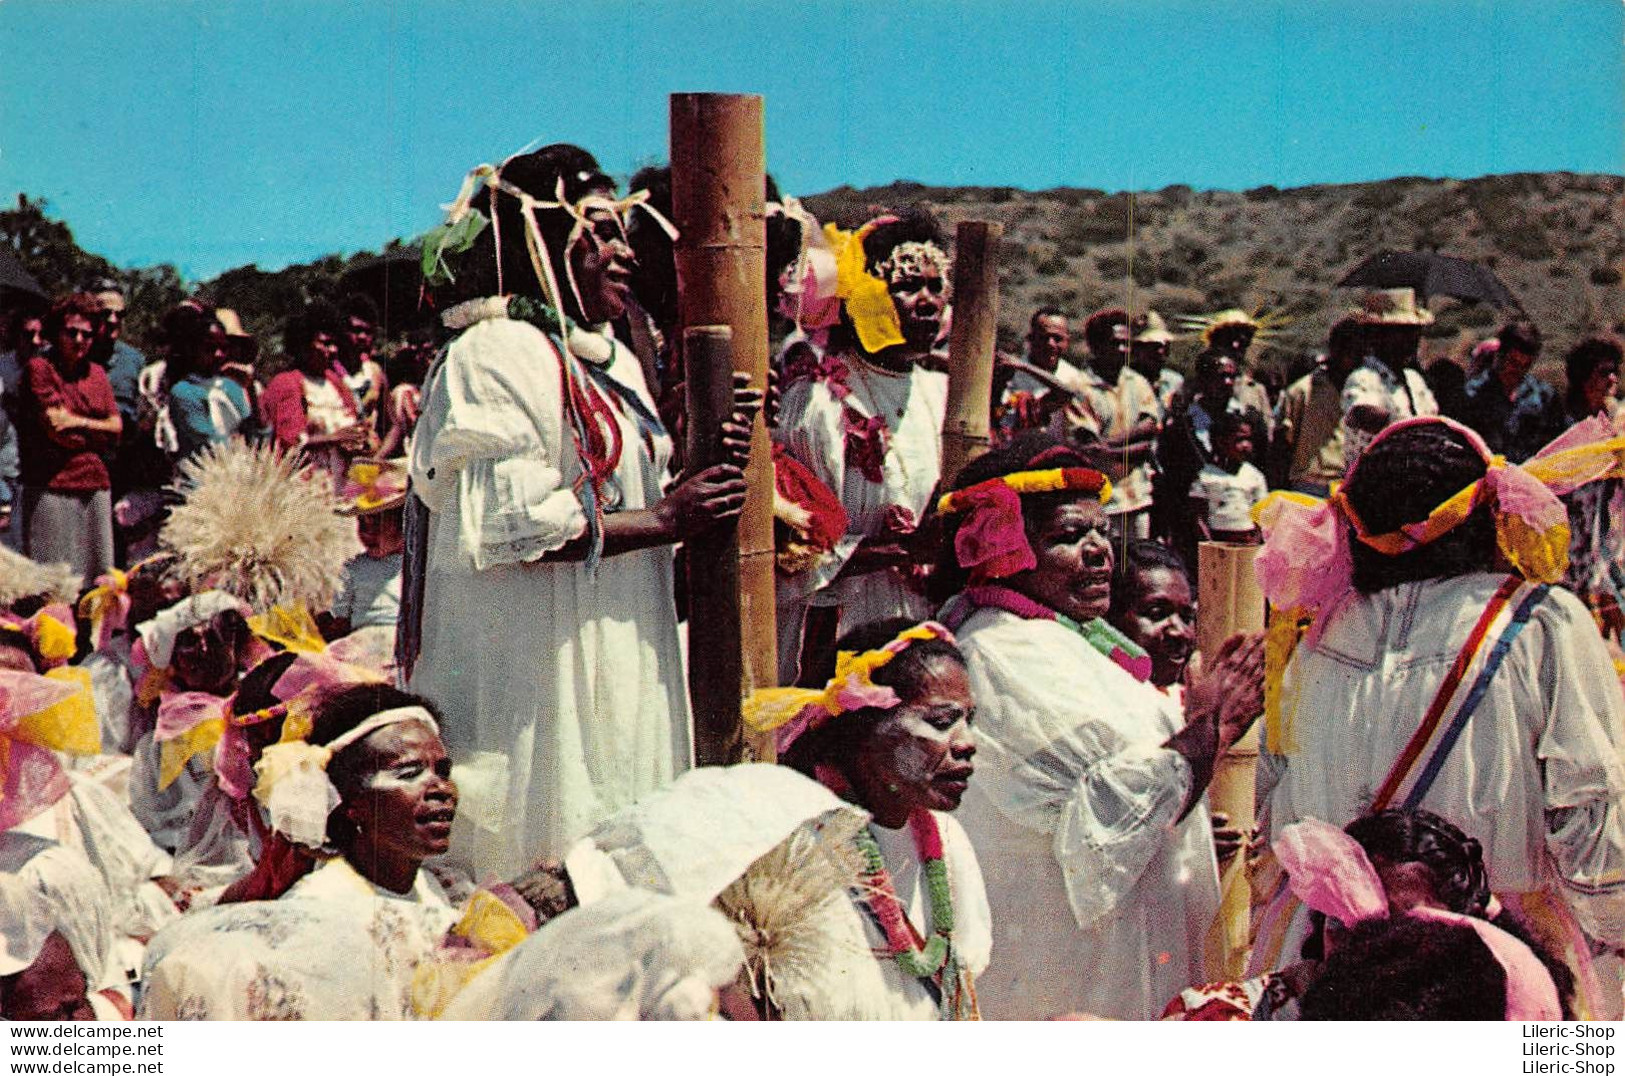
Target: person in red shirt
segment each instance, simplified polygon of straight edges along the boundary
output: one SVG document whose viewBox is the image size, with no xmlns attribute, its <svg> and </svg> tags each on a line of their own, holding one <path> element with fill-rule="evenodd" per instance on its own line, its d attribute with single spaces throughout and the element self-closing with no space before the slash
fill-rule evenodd
<svg viewBox="0 0 1625 1076">
<path fill-rule="evenodd" d="M 338 361 L 338 337 L 342 327 L 337 310 L 324 300 L 317 300 L 288 322 L 284 332 L 284 344 L 295 365 L 272 378 L 259 398 L 261 417 L 279 449 L 303 452 L 309 461 L 329 471 L 336 483 L 342 482 L 350 460 L 377 447 L 373 429 L 362 421 L 360 405 L 345 378 L 345 371 Z"/>
<path fill-rule="evenodd" d="M 44 325 L 49 350 L 28 360 L 21 383 L 21 477 L 24 488 L 23 553 L 42 563 L 66 562 L 88 580 L 108 571 L 114 563 L 109 472 L 99 453 L 113 449 L 123 426 L 106 370 L 89 359 L 102 309 L 94 295 L 72 294 L 54 303 Z"/>
</svg>

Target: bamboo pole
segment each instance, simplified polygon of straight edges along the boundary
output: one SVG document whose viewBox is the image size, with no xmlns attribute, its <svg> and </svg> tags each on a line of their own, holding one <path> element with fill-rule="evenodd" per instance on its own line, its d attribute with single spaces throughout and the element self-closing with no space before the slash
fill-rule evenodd
<svg viewBox="0 0 1625 1076">
<path fill-rule="evenodd" d="M 990 440 L 990 410 L 998 308 L 998 248 L 1003 226 L 997 222 L 965 221 L 957 225 L 953 279 L 953 315 L 949 352 L 949 384 L 941 451 L 941 488 L 947 489 L 962 467 L 987 450 Z"/>
<path fill-rule="evenodd" d="M 744 748 L 739 686 L 743 683 L 739 586 L 738 524 L 700 535 L 686 543 L 690 624 L 688 665 L 697 759 L 702 764 L 725 764 L 740 761 Z M 686 363 L 687 467 L 696 472 L 722 461 L 719 428 L 732 411 L 732 328 L 724 324 L 686 328 L 683 341 Z"/>
<path fill-rule="evenodd" d="M 1205 665 L 1211 662 L 1226 639 L 1237 633 L 1252 633 L 1264 630 L 1265 602 L 1252 568 L 1259 546 L 1203 541 L 1198 550 L 1197 645 Z M 1246 868 L 1247 853 L 1244 846 L 1228 863 L 1222 873 L 1220 909 L 1207 948 L 1208 974 L 1213 978 L 1237 979 L 1245 975 L 1250 945 L 1251 889 Z M 1259 751 L 1257 724 L 1216 763 L 1208 797 L 1212 810 L 1229 815 L 1230 825 L 1247 835 L 1255 825 L 1254 796 Z"/>
<path fill-rule="evenodd" d="M 749 374 L 752 386 L 766 391 L 769 350 L 765 293 L 765 172 L 762 98 L 755 94 L 673 94 L 670 100 L 673 217 L 680 234 L 675 249 L 682 325 L 731 327 L 731 356 L 708 351 L 711 360 L 730 364 L 706 374 L 726 383 L 731 370 Z M 696 757 L 701 765 L 738 762 L 747 753 L 762 760 L 772 760 L 771 737 L 751 738 L 748 744 L 737 726 L 738 696 L 776 683 L 773 518 L 773 472 L 767 429 L 759 417 L 753 429 L 751 460 L 746 473 L 749 490 L 731 556 L 735 558 L 738 584 L 734 618 L 738 622 L 731 631 L 701 620 L 698 609 L 719 609 L 716 596 L 708 593 L 718 580 L 715 573 L 700 570 L 691 561 L 690 686 L 697 719 Z M 716 639 L 731 638 L 739 655 L 739 676 L 722 682 L 707 682 L 693 655 L 716 648 Z M 709 723 L 726 719 L 721 715 L 735 714 L 733 733 L 725 735 Z M 698 429 L 690 415 L 690 434 L 715 440 L 719 431 Z M 732 708 L 710 700 L 734 694 Z M 695 378 L 694 359 L 686 373 Z"/>
</svg>

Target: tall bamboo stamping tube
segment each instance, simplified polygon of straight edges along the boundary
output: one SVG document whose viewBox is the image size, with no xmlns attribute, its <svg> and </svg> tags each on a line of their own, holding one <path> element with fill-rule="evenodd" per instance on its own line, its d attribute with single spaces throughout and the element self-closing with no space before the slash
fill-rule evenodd
<svg viewBox="0 0 1625 1076">
<path fill-rule="evenodd" d="M 726 764 L 742 758 L 741 694 L 738 687 L 743 681 L 739 608 L 739 572 L 738 529 L 736 525 L 715 530 L 686 542 L 689 604 L 689 662 L 690 692 L 695 724 L 696 757 L 703 764 Z M 688 423 L 685 456 L 689 469 L 696 472 L 722 461 L 719 428 L 732 411 L 732 328 L 721 325 L 691 327 L 684 330 L 684 354 L 687 362 L 686 397 Z"/>
<path fill-rule="evenodd" d="M 768 341 L 765 283 L 765 194 L 763 100 L 758 95 L 672 94 L 670 101 L 673 218 L 680 235 L 676 245 L 680 317 L 685 326 L 727 325 L 732 329 L 731 369 L 747 372 L 754 387 L 767 389 Z M 759 418 L 754 426 L 746 505 L 737 530 L 736 648 L 740 654 L 740 678 L 723 684 L 702 683 L 691 657 L 715 646 L 712 625 L 690 617 L 691 693 L 696 701 L 696 758 L 702 765 L 739 762 L 746 742 L 737 726 L 738 707 L 701 714 L 700 700 L 715 692 L 740 694 L 776 684 L 773 531 L 773 471 L 766 427 Z M 771 737 L 749 738 L 748 747 L 753 757 L 772 760 Z M 732 713 L 735 731 L 730 735 L 716 735 L 711 722 L 727 719 Z M 695 572 L 690 577 L 700 593 L 714 584 L 714 577 Z M 696 375 L 690 359 L 688 377 Z"/>
<path fill-rule="evenodd" d="M 1265 601 L 1252 570 L 1259 546 L 1203 541 L 1198 550 L 1198 578 L 1197 644 L 1204 664 L 1209 666 L 1225 640 L 1234 634 L 1261 632 L 1265 625 Z M 1248 959 L 1251 891 L 1246 871 L 1245 847 L 1228 862 L 1221 876 L 1221 904 L 1207 947 L 1208 974 L 1215 979 L 1244 976 Z M 1259 729 L 1257 724 L 1216 764 L 1209 794 L 1211 810 L 1228 815 L 1231 826 L 1246 835 L 1255 824 L 1254 801 Z"/>
<path fill-rule="evenodd" d="M 990 409 L 998 308 L 998 248 L 1003 226 L 997 222 L 965 221 L 957 226 L 953 280 L 953 315 L 949 352 L 949 386 L 942 440 L 941 483 L 945 490 L 964 465 L 987 450 L 990 438 Z"/>
</svg>

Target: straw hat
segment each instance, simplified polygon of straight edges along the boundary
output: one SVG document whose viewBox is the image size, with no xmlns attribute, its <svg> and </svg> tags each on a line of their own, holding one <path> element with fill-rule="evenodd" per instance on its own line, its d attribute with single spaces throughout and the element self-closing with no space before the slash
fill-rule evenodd
<svg viewBox="0 0 1625 1076">
<path fill-rule="evenodd" d="M 1171 344 L 1175 338 L 1168 328 L 1163 318 L 1154 310 L 1149 310 L 1133 319 L 1131 340 L 1135 342 Z"/>
<path fill-rule="evenodd" d="M 1435 317 L 1424 307 L 1418 306 L 1414 290 L 1410 288 L 1395 288 L 1369 291 L 1351 313 L 1361 324 L 1421 327 L 1432 324 Z"/>
<path fill-rule="evenodd" d="M 397 508 L 404 504 L 407 492 L 408 476 L 405 460 L 356 459 L 351 463 L 339 496 L 345 503 L 340 510 L 342 514 L 354 516 L 371 515 Z"/>
</svg>

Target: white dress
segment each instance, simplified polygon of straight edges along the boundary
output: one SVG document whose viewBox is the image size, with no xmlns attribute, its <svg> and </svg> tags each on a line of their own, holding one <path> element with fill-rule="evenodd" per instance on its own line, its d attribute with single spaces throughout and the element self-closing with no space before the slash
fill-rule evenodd
<svg viewBox="0 0 1625 1076">
<path fill-rule="evenodd" d="M 1420 806 L 1451 821 L 1481 843 L 1492 889 L 1501 896 L 1558 892 L 1588 935 L 1617 946 L 1625 935 L 1625 699 L 1602 640 L 1584 606 L 1570 592 L 1554 586 L 1516 639 Z M 1441 682 L 1504 575 L 1476 572 L 1467 576 L 1403 584 L 1368 595 L 1353 594 L 1327 612 L 1324 633 L 1314 645 L 1300 645 L 1283 680 L 1283 716 L 1295 741 L 1285 757 L 1266 754 L 1260 759 L 1259 792 L 1271 838 L 1290 823 L 1313 817 L 1341 827 L 1363 813 L 1435 696 Z M 1489 640 L 1500 638 L 1506 611 L 1489 627 Z M 1482 653 L 1464 681 L 1471 684 L 1482 664 Z M 1620 996 L 1617 978 L 1611 986 L 1614 1005 Z"/>
<path fill-rule="evenodd" d="M 378 888 L 339 857 L 319 866 L 277 900 L 219 905 L 193 912 L 160 931 L 149 946 L 138 1015 L 143 1019 L 220 1020 L 398 1020 L 418 1018 L 414 981 L 421 966 L 432 960 L 458 914 L 428 874 L 420 870 L 412 891 L 397 894 Z"/>
<path fill-rule="evenodd" d="M 428 383 L 412 454 L 412 486 L 430 510 L 421 648 L 410 686 L 436 701 L 445 714 L 442 728 L 463 796 L 451 856 L 479 876 L 509 877 L 539 856 L 559 856 L 595 823 L 692 765 L 689 713 L 673 596 L 673 550 L 663 546 L 605 558 L 595 571 L 582 562 L 534 562 L 585 532 L 587 521 L 574 487 L 583 472 L 562 406 L 561 354 L 541 329 L 506 317 L 505 305 L 487 300 Z M 611 482 L 618 500 L 610 509 L 642 509 L 659 501 L 672 446 L 664 433 L 647 441 L 624 406 L 614 403 L 625 447 Z M 604 336 L 594 335 L 610 374 L 653 408 L 636 357 Z"/>
<path fill-rule="evenodd" d="M 1219 904 L 1219 882 L 1208 811 L 1201 801 L 1180 821 L 1193 776 L 1184 756 L 1161 746 L 1185 723 L 1177 702 L 1135 679 L 1061 622 L 1023 618 L 1001 609 L 983 608 L 971 615 L 958 634 L 978 707 L 976 773 L 957 816 L 979 853 L 994 919 L 993 962 L 977 984 L 981 1009 L 988 1019 L 1045 1019 L 1073 1011 L 1124 1019 L 1153 1019 L 1182 988 L 1206 980 L 1203 950 Z"/>
<path fill-rule="evenodd" d="M 826 358 L 845 367 L 845 377 L 800 380 L 785 390 L 776 436 L 791 456 L 811 470 L 838 497 L 849 516 L 847 534 L 816 564 L 802 573 L 776 576 L 781 683 L 795 683 L 803 623 L 808 606 L 839 608 L 839 633 L 895 616 L 923 619 L 931 611 L 923 596 L 893 570 L 836 579 L 862 541 L 880 535 L 894 506 L 905 509 L 915 523 L 923 518 L 941 472 L 941 434 L 945 415 L 947 380 L 944 374 L 915 366 L 906 371 L 888 371 L 851 354 Z M 879 482 L 871 481 L 848 455 L 843 417 L 849 408 L 864 419 L 883 418 L 886 444 Z"/>
</svg>

